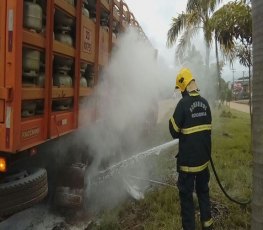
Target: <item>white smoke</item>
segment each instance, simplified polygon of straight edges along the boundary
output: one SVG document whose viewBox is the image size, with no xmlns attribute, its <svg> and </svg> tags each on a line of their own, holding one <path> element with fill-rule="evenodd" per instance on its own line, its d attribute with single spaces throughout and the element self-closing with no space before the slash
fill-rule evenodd
<svg viewBox="0 0 263 230">
<path fill-rule="evenodd" d="M 166 67 L 159 65 L 155 55 L 155 49 L 146 41 L 141 39 L 136 31 L 132 27 L 120 37 L 117 44 L 112 53 L 109 65 L 102 71 L 92 102 L 96 107 L 97 122 L 86 129 L 82 129 L 78 134 L 80 144 L 88 147 L 88 153 L 92 161 L 88 171 L 89 177 L 117 162 L 127 158 L 132 154 L 143 150 L 147 147 L 145 143 L 147 139 L 153 124 L 152 119 L 156 122 L 158 114 L 158 102 L 161 96 L 166 95 L 172 96 L 174 87 L 174 79 L 170 74 Z M 110 193 L 118 193 L 115 204 L 119 197 L 124 197 L 119 186 L 112 188 L 109 184 L 104 186 L 103 190 L 108 189 Z M 143 165 L 135 170 L 140 172 L 144 177 L 148 172 L 148 168 Z M 85 123 L 86 115 L 79 118 L 81 123 Z M 82 106 L 90 106 L 90 98 Z M 173 78 L 171 85 L 166 84 Z M 98 191 L 94 192 L 99 196 Z M 113 199 L 109 202 L 112 203 Z"/>
<path fill-rule="evenodd" d="M 155 50 L 145 41 L 140 40 L 136 31 L 131 29 L 120 37 L 117 46 L 113 51 L 110 63 L 103 71 L 98 85 L 96 88 L 95 98 L 96 98 L 97 121 L 95 126 L 91 127 L 86 131 L 88 135 L 85 140 L 91 151 L 99 164 L 102 159 L 117 153 L 123 148 L 127 151 L 135 151 L 140 139 L 142 134 L 154 113 L 157 113 L 159 96 L 162 89 L 162 81 L 165 81 L 165 73 L 161 72 L 155 55 Z M 81 116 L 81 121 L 86 118 Z M 121 156 L 126 154 L 121 152 Z"/>
</svg>

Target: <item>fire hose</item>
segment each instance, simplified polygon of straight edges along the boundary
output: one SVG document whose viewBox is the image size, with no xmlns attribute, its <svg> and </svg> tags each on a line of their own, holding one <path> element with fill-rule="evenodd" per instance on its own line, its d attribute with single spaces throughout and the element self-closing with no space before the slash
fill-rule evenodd
<svg viewBox="0 0 263 230">
<path fill-rule="evenodd" d="M 165 149 L 173 146 L 178 144 L 178 139 L 174 140 L 161 145 L 145 151 L 131 157 L 114 165 L 111 166 L 105 170 L 104 170 L 100 172 L 91 179 L 90 184 L 91 185 L 97 185 L 101 183 L 105 180 L 113 176 L 114 175 L 120 174 L 121 169 L 126 167 L 131 164 L 133 164 L 137 162 L 142 159 L 146 158 L 154 154 L 159 155 L 161 151 Z M 244 201 L 240 201 L 232 197 L 227 193 L 220 180 L 216 170 L 214 164 L 213 160 L 211 156 L 209 156 L 212 169 L 215 176 L 217 182 L 224 195 L 231 201 L 237 204 L 242 205 L 247 205 L 251 203 L 251 199 Z M 177 186 L 173 185 L 167 183 L 149 179 L 139 177 L 135 176 L 128 176 L 134 179 L 148 181 L 148 182 L 171 187 L 175 187 Z"/>
<path fill-rule="evenodd" d="M 231 201 L 237 204 L 241 205 L 245 205 L 245 206 L 251 203 L 251 198 L 245 201 L 240 201 L 232 197 L 227 193 L 222 184 L 219 178 L 216 170 L 214 164 L 212 157 L 210 155 L 210 160 L 211 166 L 217 182 L 221 190 L 226 197 Z"/>
</svg>

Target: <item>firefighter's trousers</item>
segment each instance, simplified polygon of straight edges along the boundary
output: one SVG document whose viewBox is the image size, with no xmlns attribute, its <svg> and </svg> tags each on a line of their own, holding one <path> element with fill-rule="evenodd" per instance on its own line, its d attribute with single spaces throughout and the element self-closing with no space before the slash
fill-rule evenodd
<svg viewBox="0 0 263 230">
<path fill-rule="evenodd" d="M 179 191 L 180 202 L 181 206 L 181 213 L 183 229 L 186 230 L 195 230 L 195 209 L 193 199 L 193 193 L 195 189 L 197 195 L 199 204 L 200 212 L 200 217 L 203 229 L 211 229 L 212 225 L 211 210 L 209 195 L 209 189 L 208 184 L 210 177 L 209 169 L 207 168 L 201 172 L 195 173 L 189 173 L 179 172 L 178 183 L 177 183 Z"/>
</svg>

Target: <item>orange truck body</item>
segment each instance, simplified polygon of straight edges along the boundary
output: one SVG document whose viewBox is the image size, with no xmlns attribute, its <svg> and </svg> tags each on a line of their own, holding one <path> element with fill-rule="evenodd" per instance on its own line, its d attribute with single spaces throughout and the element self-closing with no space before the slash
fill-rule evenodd
<svg viewBox="0 0 263 230">
<path fill-rule="evenodd" d="M 26 29 L 23 25 L 23 18 L 24 0 L 0 0 L 0 14 L 1 18 L 0 27 L 0 150 L 1 156 L 19 155 L 20 152 L 33 148 L 52 139 L 58 138 L 79 128 L 79 123 L 78 118 L 82 112 L 90 123 L 96 121 L 96 109 L 95 105 L 84 109 L 80 109 L 80 102 L 82 98 L 91 97 L 98 81 L 100 69 L 108 63 L 112 48 L 116 42 L 116 38 L 113 34 L 113 21 L 120 25 L 120 31 L 124 30 L 129 24 L 133 24 L 143 34 L 140 26 L 126 4 L 121 0 L 97 0 L 96 5 L 96 21 L 83 15 L 82 10 L 83 0 L 75 0 L 75 5 L 71 5 L 65 0 L 45 0 L 46 21 L 44 33 L 39 33 Z M 45 70 L 45 87 L 24 87 L 22 83 L 22 75 L 23 49 L 24 47 L 39 51 L 44 54 Z M 58 10 L 68 16 L 73 18 L 75 23 L 74 32 L 74 36 L 75 42 L 73 47 L 60 42 L 54 38 L 54 13 Z M 73 60 L 73 86 L 68 88 L 60 87 L 54 87 L 52 81 L 54 71 L 53 60 L 55 56 L 67 57 Z M 92 66 L 94 70 L 94 86 L 84 88 L 80 86 L 80 67 L 81 63 L 86 63 Z M 43 105 L 43 113 L 28 117 L 21 117 L 22 104 L 26 101 L 42 101 Z M 73 102 L 70 109 L 63 111 L 53 111 L 52 106 L 53 100 L 59 100 L 65 98 L 71 98 Z M 106 12 L 109 16 L 108 30 L 104 30 L 100 24 L 101 12 Z"/>
</svg>

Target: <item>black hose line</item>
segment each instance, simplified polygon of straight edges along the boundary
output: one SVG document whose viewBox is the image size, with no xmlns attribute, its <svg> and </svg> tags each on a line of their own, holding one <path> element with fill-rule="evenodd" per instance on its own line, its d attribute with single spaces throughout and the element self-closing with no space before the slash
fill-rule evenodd
<svg viewBox="0 0 263 230">
<path fill-rule="evenodd" d="M 226 197 L 231 201 L 235 203 L 240 205 L 245 206 L 251 203 L 251 199 L 250 199 L 246 201 L 239 201 L 230 196 L 225 190 L 221 183 L 215 168 L 211 155 L 210 157 L 210 161 L 212 168 L 213 171 L 217 182 L 220 188 Z"/>
</svg>

